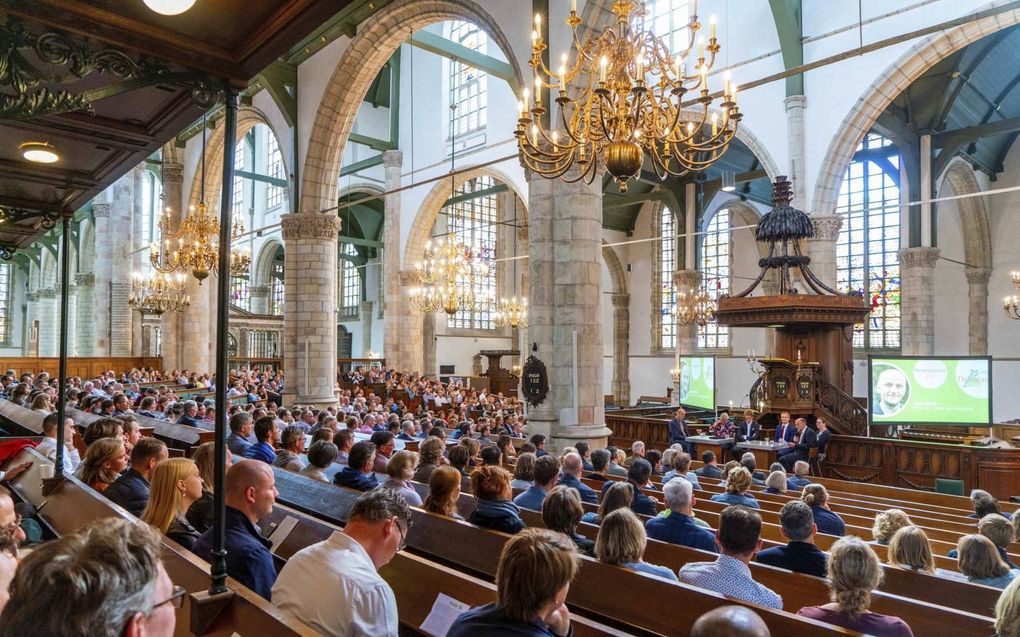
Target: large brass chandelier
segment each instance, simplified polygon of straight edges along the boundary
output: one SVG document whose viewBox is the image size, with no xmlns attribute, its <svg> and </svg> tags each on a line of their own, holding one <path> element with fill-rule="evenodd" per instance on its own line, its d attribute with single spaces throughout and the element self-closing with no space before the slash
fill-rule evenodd
<svg viewBox="0 0 1020 637">
<path fill-rule="evenodd" d="M 144 313 L 158 314 L 181 311 L 190 305 L 190 296 L 185 293 L 186 274 L 182 273 L 170 274 L 159 272 L 144 276 L 138 273 L 133 274 L 131 294 L 128 301 L 130 307 Z"/>
<path fill-rule="evenodd" d="M 697 288 L 682 289 L 677 292 L 676 302 L 671 311 L 672 316 L 675 322 L 682 325 L 689 325 L 693 323 L 701 327 L 714 320 L 716 309 L 716 302 L 703 285 Z"/>
<path fill-rule="evenodd" d="M 497 303 L 492 315 L 493 325 L 497 328 L 502 328 L 508 326 L 514 328 L 527 327 L 528 321 L 527 299 L 514 296 L 510 299 L 503 298 Z"/>
<path fill-rule="evenodd" d="M 171 208 L 163 209 L 157 222 L 161 240 L 150 243 L 150 264 L 158 272 L 165 274 L 190 271 L 200 284 L 209 276 L 210 272 L 216 273 L 219 254 L 218 238 L 219 234 L 219 221 L 215 215 L 211 214 L 205 200 L 206 124 L 203 114 L 201 172 L 201 200 L 198 206 L 190 206 L 188 215 L 175 230 L 170 219 Z M 232 276 L 241 276 L 247 272 L 251 262 L 251 257 L 247 249 L 232 249 L 230 256 L 230 272 Z M 242 220 L 234 220 L 231 229 L 231 244 L 236 243 L 246 233 Z"/>
<path fill-rule="evenodd" d="M 1016 295 L 1004 297 L 1004 309 L 1008 318 L 1014 320 L 1020 320 L 1020 296 Z M 1020 271 L 1012 271 L 1011 276 L 1015 288 L 1020 292 Z"/>
<path fill-rule="evenodd" d="M 424 260 L 416 264 L 414 274 L 418 285 L 409 291 L 409 298 L 413 308 L 426 313 L 442 311 L 449 315 L 462 311 L 477 311 L 491 301 L 475 293 L 478 284 L 488 275 L 488 266 L 478 253 L 469 246 L 457 240 L 452 234 L 445 240 L 434 244 L 430 241 L 426 242 Z"/>
<path fill-rule="evenodd" d="M 720 49 L 713 18 L 707 45 L 697 33 L 702 26 L 697 17 L 696 2 L 692 2 L 687 48 L 673 55 L 664 41 L 639 25 L 644 15 L 643 4 L 629 0 L 613 0 L 612 11 L 616 17 L 615 27 L 605 28 L 582 45 L 575 32 L 582 21 L 574 8 L 565 22 L 573 32 L 575 63 L 568 68 L 569 55 L 563 52 L 557 74 L 552 72 L 541 58 L 547 47 L 542 35 L 541 15 L 535 16 L 531 65 L 534 77 L 534 101 L 525 88 L 519 106 L 520 115 L 515 133 L 524 166 L 548 178 L 563 177 L 576 162 L 579 176 L 565 181 L 593 180 L 600 164 L 616 179 L 622 192 L 627 190 L 627 181 L 639 175 L 646 153 L 658 178 L 705 170 L 724 153 L 735 134 L 741 116 L 736 103 L 736 88 L 727 77 L 718 111 L 713 111 L 707 76 Z M 552 112 L 548 131 L 541 118 L 551 105 L 543 104 L 542 90 L 557 87 L 560 129 Z M 697 54 L 692 72 L 687 65 L 696 44 Z M 689 111 L 681 107 L 685 98 L 697 104 Z"/>
</svg>

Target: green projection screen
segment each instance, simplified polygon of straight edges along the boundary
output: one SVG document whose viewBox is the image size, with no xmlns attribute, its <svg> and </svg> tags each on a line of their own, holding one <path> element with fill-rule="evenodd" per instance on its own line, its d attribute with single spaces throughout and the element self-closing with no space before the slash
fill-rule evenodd
<svg viewBox="0 0 1020 637">
<path fill-rule="evenodd" d="M 992 366 L 990 357 L 873 357 L 869 358 L 869 400 L 871 419 L 874 424 L 924 424 L 987 425 L 991 423 Z"/>
<path fill-rule="evenodd" d="M 715 362 L 714 357 L 696 357 L 680 356 L 680 403 L 712 411 L 716 409 L 715 380 Z"/>
</svg>

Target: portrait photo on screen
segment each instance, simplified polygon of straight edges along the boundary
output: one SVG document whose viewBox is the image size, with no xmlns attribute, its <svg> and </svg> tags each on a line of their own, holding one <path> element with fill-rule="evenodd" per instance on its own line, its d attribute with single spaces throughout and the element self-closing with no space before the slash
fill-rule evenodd
<svg viewBox="0 0 1020 637">
<path fill-rule="evenodd" d="M 872 422 L 906 424 L 987 425 L 991 419 L 991 359 L 987 357 L 870 357 L 870 409 Z"/>
<path fill-rule="evenodd" d="M 910 386 L 907 374 L 900 368 L 892 364 L 875 363 L 873 377 L 875 381 L 872 393 L 873 397 L 872 412 L 875 416 L 884 417 L 892 417 L 902 410 L 909 400 Z"/>
</svg>

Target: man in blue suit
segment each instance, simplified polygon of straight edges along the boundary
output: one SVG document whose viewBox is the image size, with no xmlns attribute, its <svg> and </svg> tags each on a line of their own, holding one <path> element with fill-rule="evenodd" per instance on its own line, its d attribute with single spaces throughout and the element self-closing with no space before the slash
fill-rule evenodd
<svg viewBox="0 0 1020 637">
<path fill-rule="evenodd" d="M 797 435 L 790 447 L 778 451 L 778 460 L 784 467 L 788 473 L 792 471 L 794 463 L 799 460 L 806 462 L 809 460 L 810 449 L 817 447 L 817 433 L 812 429 L 808 428 L 805 418 L 798 418 L 796 421 L 796 427 Z"/>
<path fill-rule="evenodd" d="M 782 411 L 780 417 L 780 423 L 777 427 L 773 439 L 776 442 L 793 442 L 794 437 L 796 432 L 794 427 L 790 422 L 790 413 L 787 411 Z"/>
<path fill-rule="evenodd" d="M 655 516 L 657 512 L 655 501 L 640 490 L 646 486 L 650 477 L 652 468 L 650 463 L 642 458 L 637 458 L 632 463 L 628 471 L 628 480 L 634 488 L 635 493 L 630 507 L 636 514 L 641 515 Z M 610 486 L 614 481 L 610 480 L 604 484 L 602 492 L 604 496 Z"/>
<path fill-rule="evenodd" d="M 748 441 L 755 441 L 761 439 L 761 425 L 754 420 L 754 412 L 750 410 L 745 410 L 744 414 L 744 419 L 736 428 L 734 434 L 736 444 Z M 733 459 L 740 461 L 743 451 L 733 448 Z"/>
<path fill-rule="evenodd" d="M 563 457 L 562 462 L 561 474 L 557 484 L 566 486 L 577 490 L 583 502 L 599 505 L 598 493 L 580 480 L 583 470 L 582 460 L 579 454 L 569 453 Z"/>
<path fill-rule="evenodd" d="M 714 532 L 695 523 L 693 515 L 693 507 L 696 502 L 692 492 L 692 484 L 681 478 L 674 478 L 663 487 L 665 501 L 670 513 L 664 517 L 659 516 L 653 517 L 646 522 L 646 531 L 649 538 L 712 552 L 718 553 Z"/>
<path fill-rule="evenodd" d="M 681 444 L 686 453 L 691 454 L 693 445 L 686 441 L 688 433 L 684 422 L 686 413 L 682 407 L 676 410 L 674 418 L 670 420 L 668 425 L 669 431 L 669 441 L 670 445 L 677 444 Z"/>
</svg>

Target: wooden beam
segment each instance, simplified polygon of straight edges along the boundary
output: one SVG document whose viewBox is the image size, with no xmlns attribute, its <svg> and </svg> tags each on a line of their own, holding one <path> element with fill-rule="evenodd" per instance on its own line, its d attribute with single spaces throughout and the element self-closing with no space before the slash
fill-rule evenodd
<svg viewBox="0 0 1020 637">
<path fill-rule="evenodd" d="M 425 31 L 418 31 L 407 42 L 413 46 L 450 59 L 455 59 L 460 62 L 484 72 L 491 76 L 507 81 L 515 95 L 520 91 L 512 66 L 508 63 L 478 52 L 436 34 Z"/>
<path fill-rule="evenodd" d="M 944 132 L 933 136 L 933 148 L 939 149 L 952 148 L 986 137 L 1020 131 L 1020 117 L 1014 117 L 998 121 Z"/>
<path fill-rule="evenodd" d="M 289 127 L 293 128 L 297 121 L 297 66 L 281 61 L 276 61 L 259 74 L 258 78 L 265 86 L 268 92 L 281 111 Z"/>
</svg>

